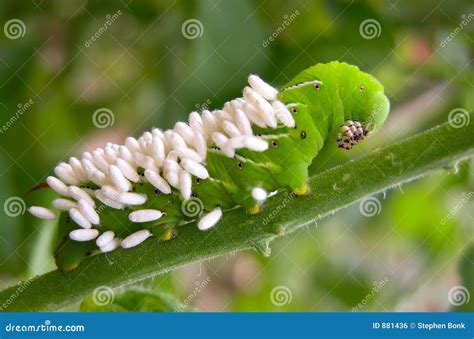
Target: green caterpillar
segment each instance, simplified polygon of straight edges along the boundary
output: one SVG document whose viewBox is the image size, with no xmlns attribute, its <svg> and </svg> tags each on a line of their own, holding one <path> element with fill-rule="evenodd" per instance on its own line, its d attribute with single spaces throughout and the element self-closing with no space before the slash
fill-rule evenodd
<svg viewBox="0 0 474 339">
<path fill-rule="evenodd" d="M 58 268 L 67 271 L 75 269 L 85 257 L 94 253 L 111 251 L 118 247 L 129 248 L 137 245 L 153 235 L 163 241 L 172 239 L 176 234 L 177 227 L 184 222 L 197 220 L 198 229 L 205 230 L 217 224 L 223 212 L 236 206 L 243 206 L 251 215 L 259 212 L 270 193 L 289 186 L 297 196 L 307 194 L 308 168 L 326 141 L 335 141 L 339 147 L 348 150 L 363 140 L 368 133 L 379 128 L 388 116 L 389 102 L 380 83 L 370 75 L 347 63 L 331 62 L 326 64 L 318 64 L 303 71 L 278 91 L 253 74 L 249 78 L 249 85 L 243 90 L 243 97 L 227 102 L 222 110 L 197 112 L 191 113 L 187 124 L 179 121 L 172 130 L 164 131 L 154 129 L 137 139 L 128 137 L 124 145 L 109 144 L 91 153 L 84 153 L 80 159 L 74 158 L 55 167 L 56 177 L 48 177 L 48 185 L 62 196 L 53 201 L 54 208 L 60 210 L 58 242 L 54 255 Z M 56 213 L 43 207 L 33 206 L 28 210 L 35 216 L 47 219 L 57 218 Z"/>
</svg>

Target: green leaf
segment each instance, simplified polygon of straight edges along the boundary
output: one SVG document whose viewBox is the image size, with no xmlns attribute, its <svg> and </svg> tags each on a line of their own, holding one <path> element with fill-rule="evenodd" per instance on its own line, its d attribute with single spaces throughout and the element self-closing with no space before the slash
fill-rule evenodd
<svg viewBox="0 0 474 339">
<path fill-rule="evenodd" d="M 98 286 L 104 285 L 113 288 L 130 284 L 177 268 L 189 263 L 207 259 L 235 251 L 254 248 L 256 243 L 285 235 L 357 201 L 365 196 L 380 192 L 438 170 L 448 169 L 455 166 L 461 160 L 474 154 L 474 136 L 472 126 L 468 125 L 457 129 L 447 123 L 383 148 L 378 148 L 358 160 L 351 161 L 312 177 L 309 182 L 311 193 L 304 197 L 288 199 L 288 192 L 281 192 L 267 201 L 264 211 L 257 216 L 247 216 L 242 208 L 226 212 L 223 219 L 218 226 L 204 233 L 199 231 L 192 225 L 182 227 L 179 236 L 172 241 L 161 243 L 151 239 L 139 246 L 127 250 L 119 249 L 110 254 L 93 256 L 85 260 L 77 270 L 69 273 L 54 271 L 36 278 L 20 293 L 16 293 L 17 287 L 12 287 L 0 293 L 0 306 L 9 311 L 46 311 L 61 310 L 88 295 Z"/>
</svg>

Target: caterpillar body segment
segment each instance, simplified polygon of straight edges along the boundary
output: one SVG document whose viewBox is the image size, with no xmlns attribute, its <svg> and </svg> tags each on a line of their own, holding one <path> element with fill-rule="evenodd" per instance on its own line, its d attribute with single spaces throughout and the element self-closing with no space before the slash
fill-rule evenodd
<svg viewBox="0 0 474 339">
<path fill-rule="evenodd" d="M 340 148 L 349 149 L 364 139 L 368 132 L 377 129 L 387 117 L 389 104 L 382 87 L 374 78 L 355 67 L 344 63 L 332 62 L 327 64 L 318 64 L 302 72 L 278 91 L 255 75 L 249 76 L 249 86 L 244 88 L 242 97 L 229 102 L 220 110 L 191 113 L 187 123 L 178 122 L 172 130 L 164 131 L 157 129 L 144 133 L 139 139 L 129 137 L 123 145 L 107 144 L 105 148 L 86 153 L 79 159 L 73 158 L 55 168 L 56 177 L 48 177 L 48 185 L 62 197 L 53 202 L 54 207 L 62 211 L 59 221 L 58 243 L 54 258 L 60 270 L 74 270 L 86 256 L 101 252 L 109 252 L 119 247 L 130 248 L 153 236 L 162 242 L 174 238 L 178 226 L 196 220 L 199 230 L 206 230 L 216 225 L 225 211 L 236 206 L 243 206 L 251 214 L 259 213 L 270 192 L 289 187 L 299 196 L 307 193 L 308 168 L 327 140 L 337 143 Z M 38 217 L 51 218 L 52 211 L 32 206 L 29 211 Z"/>
</svg>

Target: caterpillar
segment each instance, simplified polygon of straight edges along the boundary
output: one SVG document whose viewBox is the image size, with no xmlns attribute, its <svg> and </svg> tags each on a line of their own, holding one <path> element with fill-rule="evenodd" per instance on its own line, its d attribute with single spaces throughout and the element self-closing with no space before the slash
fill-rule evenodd
<svg viewBox="0 0 474 339">
<path fill-rule="evenodd" d="M 121 247 L 127 249 L 138 245 L 153 235 L 162 242 L 176 237 L 178 225 L 196 220 L 198 229 L 204 231 L 215 226 L 222 217 L 224 211 L 241 205 L 251 214 L 258 213 L 271 193 L 287 187 L 297 195 L 305 195 L 307 191 L 308 168 L 327 140 L 334 140 L 339 148 L 348 150 L 364 140 L 368 133 L 377 130 L 387 118 L 390 106 L 382 85 L 373 77 L 346 63 L 334 61 L 326 64 L 317 64 L 303 71 L 278 90 L 255 75 L 250 75 L 242 97 L 226 102 L 221 110 L 191 112 L 187 123 L 179 122 L 171 129 L 165 131 L 155 128 L 138 138 L 128 137 L 123 145 L 111 144 L 83 154 L 80 158 L 72 157 L 54 168 L 55 176 L 47 177 L 47 185 L 61 196 L 52 201 L 53 209 L 37 206 L 28 209 L 34 216 L 45 219 L 57 219 L 59 214 L 58 240 L 54 255 L 58 269 L 68 272 L 76 268 L 86 256 L 99 252 L 106 253 Z"/>
</svg>

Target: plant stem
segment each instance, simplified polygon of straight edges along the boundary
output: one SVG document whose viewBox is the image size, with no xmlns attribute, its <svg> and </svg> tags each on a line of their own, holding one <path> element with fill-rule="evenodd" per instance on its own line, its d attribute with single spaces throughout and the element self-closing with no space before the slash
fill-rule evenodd
<svg viewBox="0 0 474 339">
<path fill-rule="evenodd" d="M 264 253 L 268 252 L 267 242 L 278 236 L 283 236 L 361 199 L 365 196 L 380 192 L 430 173 L 436 170 L 454 168 L 459 161 L 474 154 L 474 132 L 471 125 L 455 129 L 447 123 L 383 148 L 378 148 L 358 160 L 348 162 L 312 177 L 309 182 L 311 193 L 303 197 L 295 197 L 291 194 L 283 192 L 268 200 L 262 213 L 255 216 L 247 216 L 241 208 L 226 212 L 223 219 L 217 227 L 206 232 L 201 232 L 191 225 L 183 226 L 177 239 L 160 244 L 155 240 L 149 240 L 139 246 L 127 250 L 119 249 L 108 255 L 98 255 L 88 258 L 77 270 L 67 273 L 54 271 L 7 289 L 0 293 L 0 310 L 9 311 L 54 311 L 63 309 L 80 300 L 99 286 L 104 285 L 112 287 L 124 286 L 158 274 L 164 273 L 190 263 L 207 259 L 231 252 L 252 248 Z"/>
</svg>

